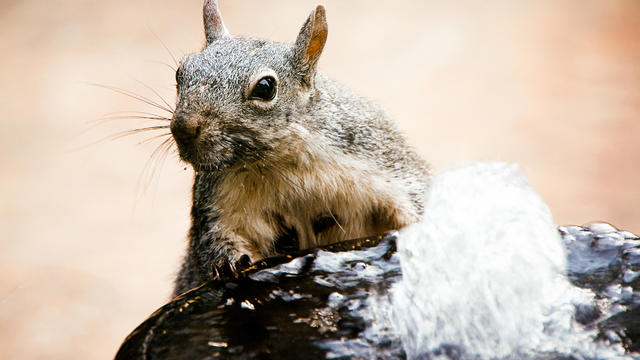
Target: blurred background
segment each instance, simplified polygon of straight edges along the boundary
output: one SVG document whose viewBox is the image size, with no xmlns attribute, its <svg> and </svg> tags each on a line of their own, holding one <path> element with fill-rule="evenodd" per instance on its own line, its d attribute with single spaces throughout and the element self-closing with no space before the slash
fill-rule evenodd
<svg viewBox="0 0 640 360">
<path fill-rule="evenodd" d="M 169 298 L 174 276 L 186 244 L 192 171 L 173 154 L 148 161 L 159 142 L 139 143 L 153 134 L 96 142 L 101 139 L 149 123 L 126 120 L 95 123 L 106 114 L 122 111 L 163 112 L 123 95 L 89 84 L 96 83 L 124 88 L 157 100 L 154 90 L 172 104 L 174 97 L 174 62 L 165 47 L 178 58 L 203 46 L 201 0 L 178 1 L 158 0 L 0 0 L 0 216 L 0 359 L 111 359 L 126 335 Z M 319 66 L 326 74 L 385 108 L 436 170 L 469 160 L 502 160 L 517 163 L 550 207 L 558 224 L 580 224 L 599 219 L 631 231 L 640 232 L 640 53 L 640 2 L 635 0 L 497 1 L 450 1 L 398 0 L 391 2 L 326 0 L 330 36 Z M 260 1 L 256 0 L 223 0 L 220 8 L 231 33 L 291 42 L 317 0 Z"/>
</svg>

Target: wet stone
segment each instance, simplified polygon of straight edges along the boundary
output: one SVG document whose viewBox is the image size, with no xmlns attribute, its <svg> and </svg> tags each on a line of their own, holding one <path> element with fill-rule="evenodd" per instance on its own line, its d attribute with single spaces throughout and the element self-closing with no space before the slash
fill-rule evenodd
<svg viewBox="0 0 640 360">
<path fill-rule="evenodd" d="M 400 262 L 395 254 L 397 232 L 383 236 L 349 241 L 277 258 L 267 259 L 242 270 L 236 277 L 211 281 L 173 300 L 154 313 L 127 337 L 115 359 L 346 359 L 353 358 L 402 359 L 406 358 L 401 342 L 391 327 L 371 316 L 377 298 L 387 296 L 392 286 L 402 278 Z M 586 226 L 563 226 L 558 229 L 567 250 L 568 277 L 574 286 L 593 291 L 594 303 L 576 305 L 574 318 L 580 324 L 596 330 L 598 335 L 593 341 L 620 345 L 631 355 L 640 357 L 640 242 L 634 234 L 616 230 L 612 225 L 599 223 Z M 430 353 L 437 359 L 465 359 L 465 349 L 444 345 Z M 548 353 L 542 359 L 567 359 L 566 355 Z"/>
<path fill-rule="evenodd" d="M 605 234 L 616 233 L 617 229 L 610 224 L 606 223 L 592 223 L 586 227 L 592 234 L 597 235 L 601 235 Z"/>
</svg>

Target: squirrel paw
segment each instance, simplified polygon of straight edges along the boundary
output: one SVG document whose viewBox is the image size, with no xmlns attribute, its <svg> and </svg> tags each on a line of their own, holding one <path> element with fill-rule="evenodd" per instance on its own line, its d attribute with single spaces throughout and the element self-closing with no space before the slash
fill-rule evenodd
<svg viewBox="0 0 640 360">
<path fill-rule="evenodd" d="M 238 278 L 238 272 L 250 266 L 251 266 L 251 261 L 249 256 L 243 253 L 235 262 L 227 258 L 223 258 L 211 264 L 211 270 L 212 276 L 214 280 L 233 278 Z"/>
</svg>

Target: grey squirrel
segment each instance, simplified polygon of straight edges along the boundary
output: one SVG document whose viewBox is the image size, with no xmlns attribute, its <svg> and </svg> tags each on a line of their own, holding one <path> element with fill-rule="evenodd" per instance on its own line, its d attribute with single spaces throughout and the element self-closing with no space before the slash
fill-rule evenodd
<svg viewBox="0 0 640 360">
<path fill-rule="evenodd" d="M 351 238 L 363 237 L 406 226 L 418 221 L 423 211 L 423 197 L 429 182 L 430 172 L 426 163 L 414 152 L 389 118 L 378 108 L 334 83 L 315 70 L 328 35 L 325 8 L 319 4 L 310 14 L 292 45 L 259 39 L 231 36 L 224 25 L 216 0 L 206 0 L 204 4 L 204 21 L 206 44 L 203 50 L 183 58 L 176 72 L 177 102 L 170 127 L 182 160 L 192 165 L 195 171 L 188 249 L 176 281 L 174 295 L 178 295 L 210 279 L 233 272 L 263 258 Z"/>
</svg>

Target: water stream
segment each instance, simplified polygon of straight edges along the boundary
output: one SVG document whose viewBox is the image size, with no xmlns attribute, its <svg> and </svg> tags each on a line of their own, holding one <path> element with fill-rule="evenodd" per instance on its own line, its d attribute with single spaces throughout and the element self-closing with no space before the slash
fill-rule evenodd
<svg viewBox="0 0 640 360">
<path fill-rule="evenodd" d="M 567 277 L 567 251 L 549 210 L 543 201 L 531 188 L 515 166 L 498 163 L 481 163 L 450 170 L 437 177 L 429 194 L 425 221 L 400 233 L 398 244 L 403 279 L 391 290 L 391 321 L 402 342 L 408 358 L 447 356 L 474 359 L 528 359 L 566 356 L 571 358 L 612 359 L 623 358 L 624 348 L 620 345 L 594 341 L 598 334 L 596 330 L 586 328 L 575 319 L 576 307 L 586 309 L 593 305 L 596 297 L 592 291 L 573 286 Z M 585 264 L 573 261 L 574 271 Z M 600 225 L 601 231 L 613 233 L 615 228 L 605 229 Z M 602 256 L 592 258 L 602 262 Z"/>
<path fill-rule="evenodd" d="M 515 166 L 501 163 L 480 163 L 456 168 L 437 175 L 428 194 L 424 221 L 389 236 L 342 243 L 301 253 L 296 258 L 272 258 L 237 278 L 214 280 L 178 298 L 157 311 L 127 338 L 116 359 L 200 359 L 217 358 L 240 359 L 443 359 L 454 360 L 517 359 L 640 359 L 640 241 L 634 234 L 618 230 L 608 224 L 556 227 L 548 208 Z"/>
</svg>

